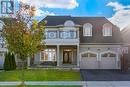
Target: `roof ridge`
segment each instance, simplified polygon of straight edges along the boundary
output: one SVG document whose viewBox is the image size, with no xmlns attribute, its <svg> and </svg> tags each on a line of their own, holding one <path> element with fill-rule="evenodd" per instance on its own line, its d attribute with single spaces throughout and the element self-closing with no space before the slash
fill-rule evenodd
<svg viewBox="0 0 130 87">
<path fill-rule="evenodd" d="M 77 16 L 65 15 L 48 15 L 45 17 L 67 17 L 78 18 L 78 17 L 83 18 L 83 17 L 90 18 L 107 18 L 103 16 Z"/>
</svg>

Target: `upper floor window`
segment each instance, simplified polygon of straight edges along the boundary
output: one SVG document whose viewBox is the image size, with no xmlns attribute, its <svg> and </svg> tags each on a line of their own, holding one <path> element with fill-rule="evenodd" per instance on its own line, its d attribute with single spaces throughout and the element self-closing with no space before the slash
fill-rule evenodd
<svg viewBox="0 0 130 87">
<path fill-rule="evenodd" d="M 64 24 L 64 26 L 69 26 L 67 27 L 71 26 L 75 26 L 74 22 L 70 20 L 67 20 Z"/>
<path fill-rule="evenodd" d="M 53 39 L 57 38 L 57 31 L 46 31 L 46 38 L 49 39 Z"/>
<path fill-rule="evenodd" d="M 77 32 L 75 31 L 60 31 L 60 38 L 63 39 L 75 39 L 77 36 Z"/>
<path fill-rule="evenodd" d="M 112 36 L 112 25 L 107 23 L 103 25 L 103 36 Z"/>
<path fill-rule="evenodd" d="M 83 35 L 86 36 L 92 36 L 92 24 L 88 23 L 86 23 L 85 25 L 84 23 L 83 30 Z"/>
</svg>

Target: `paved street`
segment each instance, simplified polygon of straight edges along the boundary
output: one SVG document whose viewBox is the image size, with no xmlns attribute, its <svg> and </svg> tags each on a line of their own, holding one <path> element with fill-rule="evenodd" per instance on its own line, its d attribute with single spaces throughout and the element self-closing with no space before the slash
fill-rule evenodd
<svg viewBox="0 0 130 87">
<path fill-rule="evenodd" d="M 71 82 L 63 81 L 52 81 L 46 82 L 48 81 L 42 82 L 37 81 L 39 82 L 31 82 L 29 81 L 24 83 L 27 85 L 65 85 L 63 86 L 68 85 L 76 85 L 74 86 L 79 85 L 83 86 L 82 85 L 84 86 L 82 87 L 130 87 L 130 81 L 69 81 Z M 0 86 L 6 86 L 11 85 L 9 86 L 13 85 L 11 86 L 18 85 L 22 82 L 0 82 Z"/>
</svg>

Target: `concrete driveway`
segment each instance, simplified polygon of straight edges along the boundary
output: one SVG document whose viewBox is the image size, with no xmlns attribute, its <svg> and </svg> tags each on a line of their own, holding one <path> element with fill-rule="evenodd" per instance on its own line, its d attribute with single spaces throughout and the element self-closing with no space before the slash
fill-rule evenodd
<svg viewBox="0 0 130 87">
<path fill-rule="evenodd" d="M 125 71 L 123 72 L 120 70 L 87 70 L 84 69 L 80 70 L 80 71 L 82 78 L 83 81 L 130 81 L 130 69 L 129 71 Z"/>
</svg>

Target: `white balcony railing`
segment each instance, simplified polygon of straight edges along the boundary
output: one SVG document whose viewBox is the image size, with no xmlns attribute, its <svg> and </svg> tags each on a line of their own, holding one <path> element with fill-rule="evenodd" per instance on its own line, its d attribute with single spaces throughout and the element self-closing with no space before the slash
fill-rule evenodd
<svg viewBox="0 0 130 87">
<path fill-rule="evenodd" d="M 45 39 L 45 44 L 48 45 L 78 45 L 79 43 L 79 38 L 75 39 L 62 39 L 58 38 L 60 39 Z"/>
</svg>

